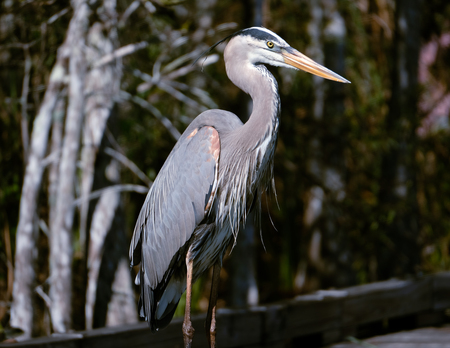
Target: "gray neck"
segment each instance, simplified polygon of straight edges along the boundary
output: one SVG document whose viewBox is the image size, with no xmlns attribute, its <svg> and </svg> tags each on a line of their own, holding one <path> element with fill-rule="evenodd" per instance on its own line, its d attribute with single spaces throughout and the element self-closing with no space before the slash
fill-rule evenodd
<svg viewBox="0 0 450 348">
<path fill-rule="evenodd" d="M 280 103 L 277 83 L 274 77 L 264 65 L 254 65 L 249 62 L 247 62 L 242 65 L 227 66 L 227 72 L 230 79 L 235 85 L 250 95 L 253 101 L 253 109 L 248 121 L 241 128 L 236 131 L 242 145 L 246 144 L 248 149 L 256 147 L 268 137 L 276 136 L 278 129 L 278 117 L 280 110 Z"/>
</svg>

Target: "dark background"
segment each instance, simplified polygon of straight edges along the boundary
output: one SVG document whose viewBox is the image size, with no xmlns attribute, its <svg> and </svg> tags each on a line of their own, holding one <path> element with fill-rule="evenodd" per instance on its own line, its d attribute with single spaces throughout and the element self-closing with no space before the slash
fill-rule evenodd
<svg viewBox="0 0 450 348">
<path fill-rule="evenodd" d="M 257 291 L 256 301 L 264 303 L 320 289 L 337 288 L 398 277 L 405 278 L 450 269 L 450 134 L 449 121 L 450 99 L 450 4 L 446 1 L 386 1 L 380 0 L 340 1 L 276 0 L 254 1 L 204 0 L 135 2 L 138 6 L 128 13 L 132 1 L 118 0 L 115 9 L 118 47 L 145 41 L 149 46 L 124 57 L 120 89 L 151 104 L 181 132 L 196 115 L 206 108 L 216 107 L 232 111 L 245 119 L 249 113 L 249 98 L 227 79 L 222 58 L 223 44 L 214 53 L 219 55 L 218 63 L 192 66 L 193 58 L 179 64 L 193 70 L 174 78 L 169 63 L 195 50 L 199 52 L 236 30 L 258 24 L 273 30 L 294 47 L 351 81 L 350 86 L 321 80 L 303 72 L 270 68 L 279 83 L 282 104 L 280 133 L 275 162 L 276 197 L 268 194 L 263 205 L 263 227 L 261 232 L 250 229 L 227 260 L 222 274 L 219 305 L 225 306 L 255 303 L 245 297 L 249 277 Z M 26 162 L 22 135 L 25 104 L 28 122 L 25 127 L 30 135 L 60 46 L 64 40 L 73 11 L 68 1 L 1 1 L 0 6 L 0 231 L 0 317 L 2 326 L 8 326 L 12 294 L 19 207 Z M 103 176 L 109 159 L 102 149 L 109 146 L 117 149 L 153 180 L 175 142 L 169 131 L 154 115 L 131 100 L 116 99 L 95 164 L 96 177 L 92 191 L 113 184 Z M 113 227 L 105 240 L 99 283 L 104 295 L 109 292 L 118 260 L 126 255 L 134 224 L 146 195 L 140 193 L 122 191 Z M 85 329 L 84 304 L 87 278 L 85 249 L 80 244 L 79 212 L 76 207 L 73 228 L 73 329 Z M 49 260 L 49 237 L 36 222 L 36 278 L 33 284 L 48 292 Z M 48 174 L 45 170 L 34 219 L 49 222 Z M 35 297 L 35 315 L 43 322 L 32 330 L 36 336 L 49 332 L 48 311 L 41 297 Z M 205 277 L 196 284 L 195 308 L 202 311 L 207 300 L 209 279 Z M 156 70 L 170 81 L 179 94 L 154 84 L 146 85 L 142 73 L 154 76 Z M 96 304 L 94 327 L 104 325 L 109 294 Z M 129 169 L 122 165 L 118 184 L 142 184 L 141 180 Z M 89 23 L 106 22 L 101 13 L 102 1 L 92 2 Z M 23 97 L 24 77 L 28 74 L 29 92 Z M 78 198 L 80 173 L 78 168 L 74 190 Z M 90 221 L 98 198 L 90 203 Z M 66 9 L 56 21 L 48 21 L 52 16 Z"/>
</svg>

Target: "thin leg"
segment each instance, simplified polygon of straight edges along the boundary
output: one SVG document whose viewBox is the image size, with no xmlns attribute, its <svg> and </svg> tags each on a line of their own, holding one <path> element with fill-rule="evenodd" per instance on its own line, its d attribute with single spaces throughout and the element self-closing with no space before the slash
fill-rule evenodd
<svg viewBox="0 0 450 348">
<path fill-rule="evenodd" d="M 193 260 L 190 260 L 191 253 L 189 251 L 186 256 L 187 278 L 186 298 L 185 315 L 182 329 L 183 333 L 184 343 L 185 348 L 190 348 L 194 334 L 194 329 L 192 325 L 190 312 L 191 308 L 192 281 L 193 273 Z"/>
<path fill-rule="evenodd" d="M 211 292 L 206 321 L 206 333 L 208 341 L 210 348 L 215 348 L 216 328 L 216 305 L 218 294 L 218 286 L 220 277 L 221 265 L 216 263 L 213 269 L 212 281 Z"/>
</svg>

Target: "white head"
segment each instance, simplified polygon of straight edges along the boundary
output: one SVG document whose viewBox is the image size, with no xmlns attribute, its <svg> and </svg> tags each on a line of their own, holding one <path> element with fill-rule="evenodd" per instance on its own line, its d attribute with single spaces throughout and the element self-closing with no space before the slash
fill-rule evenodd
<svg viewBox="0 0 450 348">
<path fill-rule="evenodd" d="M 254 65 L 263 64 L 268 64 L 274 66 L 298 69 L 332 80 L 345 83 L 351 83 L 339 75 L 312 60 L 293 48 L 282 38 L 273 32 L 265 28 L 259 27 L 252 27 L 237 32 L 229 36 L 230 40 L 224 52 L 224 56 L 226 64 L 244 64 L 249 63 Z"/>
</svg>

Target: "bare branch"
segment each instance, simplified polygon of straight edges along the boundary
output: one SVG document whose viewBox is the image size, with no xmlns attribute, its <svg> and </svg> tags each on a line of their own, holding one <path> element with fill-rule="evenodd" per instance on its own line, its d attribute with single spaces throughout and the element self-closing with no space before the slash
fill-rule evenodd
<svg viewBox="0 0 450 348">
<path fill-rule="evenodd" d="M 187 62 L 192 60 L 192 59 L 196 58 L 201 54 L 203 50 L 199 48 L 192 51 L 177 58 L 171 62 L 166 65 L 161 71 L 163 73 L 167 73 L 172 71 Z M 188 65 L 192 67 L 192 64 Z"/>
<path fill-rule="evenodd" d="M 156 7 L 149 1 L 145 1 L 144 4 L 145 8 L 147 9 L 150 14 L 152 14 L 156 12 Z"/>
<path fill-rule="evenodd" d="M 38 40 L 35 40 L 27 44 L 17 42 L 11 43 L 5 45 L 1 45 L 0 48 L 1 49 L 15 48 L 19 48 L 24 50 L 28 49 L 32 46 L 38 42 Z"/>
<path fill-rule="evenodd" d="M 50 298 L 44 291 L 41 284 L 35 288 L 35 292 L 43 299 L 48 309 L 51 309 L 52 305 L 52 302 Z"/>
<path fill-rule="evenodd" d="M 176 141 L 181 135 L 179 131 L 175 127 L 169 119 L 162 115 L 160 111 L 152 105 L 145 100 L 139 97 L 132 95 L 124 91 L 120 91 L 120 97 L 126 100 L 130 100 L 139 105 L 153 114 L 166 128 Z"/>
<path fill-rule="evenodd" d="M 47 24 L 51 24 L 53 23 L 58 19 L 63 16 L 67 13 L 69 12 L 70 8 L 68 7 L 58 12 L 52 16 L 48 19 Z"/>
<path fill-rule="evenodd" d="M 198 88 L 176 81 L 168 81 L 168 84 L 183 91 L 188 91 L 199 98 L 202 103 L 210 108 L 217 108 L 217 104 L 211 99 L 208 93 L 204 90 L 200 88 Z"/>
<path fill-rule="evenodd" d="M 110 63 L 116 59 L 121 58 L 127 55 L 134 53 L 139 50 L 145 48 L 149 45 L 148 42 L 142 41 L 143 42 L 133 44 L 129 44 L 118 49 L 111 53 L 106 55 L 103 57 L 93 65 L 94 68 L 98 68 L 106 64 Z"/>
<path fill-rule="evenodd" d="M 162 81 L 159 81 L 157 85 L 158 85 L 158 87 L 165 91 L 175 98 L 191 107 L 200 111 L 203 111 L 207 109 L 205 107 L 176 89 L 168 84 Z"/>
<path fill-rule="evenodd" d="M 118 27 L 121 28 L 123 27 L 131 14 L 139 7 L 140 3 L 140 1 L 138 0 L 136 0 L 132 2 L 124 12 L 122 16 L 118 22 Z"/>
<path fill-rule="evenodd" d="M 44 168 L 48 166 L 49 165 L 56 163 L 60 155 L 61 151 L 60 149 L 57 150 L 52 152 L 41 161 L 41 164 Z"/>
<path fill-rule="evenodd" d="M 24 49 L 25 60 L 24 75 L 22 89 L 22 94 L 20 99 L 21 105 L 21 132 L 25 163 L 26 163 L 28 156 L 29 140 L 28 125 L 27 102 L 29 92 L 29 88 L 30 74 L 32 64 L 28 46 Z"/>
<path fill-rule="evenodd" d="M 39 226 L 42 232 L 49 238 L 50 238 L 50 232 L 48 226 L 44 220 L 43 219 L 39 219 Z"/>
<path fill-rule="evenodd" d="M 137 69 L 134 69 L 133 71 L 133 75 L 139 78 L 140 78 L 146 82 L 154 84 L 157 82 L 157 78 L 153 77 L 152 76 Z"/>
<path fill-rule="evenodd" d="M 135 163 L 119 152 L 113 149 L 108 147 L 109 148 L 105 148 L 105 153 L 116 159 L 118 161 L 124 165 L 128 168 L 137 176 L 149 187 L 152 185 L 152 181 L 146 176 L 144 172 L 141 171 Z"/>
<path fill-rule="evenodd" d="M 184 66 L 166 75 L 165 78 L 169 80 L 174 80 L 182 76 L 184 76 L 194 70 L 194 66 L 190 64 L 185 66 Z"/>
<path fill-rule="evenodd" d="M 114 185 L 101 189 L 91 192 L 91 193 L 88 197 L 89 200 L 95 199 L 101 196 L 105 191 L 110 190 L 116 191 L 119 192 L 135 192 L 139 193 L 144 194 L 148 193 L 149 188 L 145 186 L 140 185 L 128 184 L 122 184 L 120 185 Z M 82 200 L 83 199 L 79 198 L 73 201 L 73 205 L 77 206 L 81 204 Z"/>
<path fill-rule="evenodd" d="M 158 82 L 156 77 L 152 77 L 152 76 L 137 69 L 133 69 L 133 75 L 136 77 L 140 78 L 145 82 L 139 85 L 138 84 L 137 91 L 140 93 L 144 92 L 148 90 L 154 85 Z"/>
</svg>

